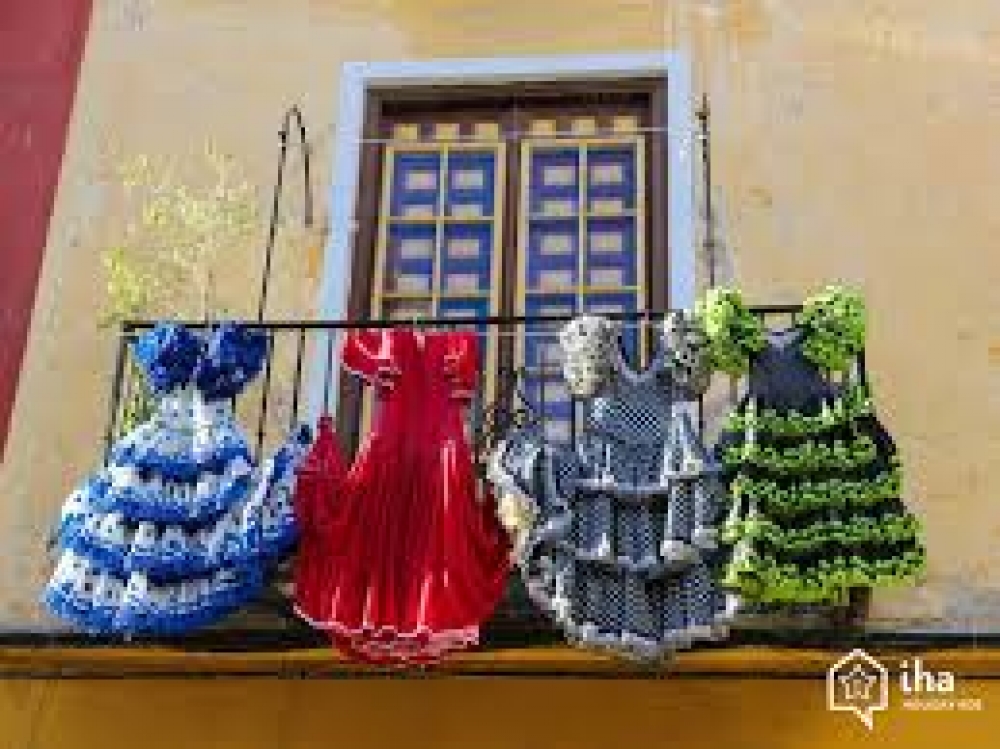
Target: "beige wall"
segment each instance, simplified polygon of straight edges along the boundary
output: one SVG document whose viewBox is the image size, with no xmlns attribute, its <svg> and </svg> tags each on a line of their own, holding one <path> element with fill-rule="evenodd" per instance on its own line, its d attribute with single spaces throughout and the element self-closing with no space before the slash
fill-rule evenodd
<svg viewBox="0 0 1000 749">
<path fill-rule="evenodd" d="M 908 498 L 927 523 L 931 568 L 925 585 L 915 590 L 877 596 L 877 625 L 1000 630 L 1000 512 L 993 501 L 1000 484 L 990 467 L 1000 445 L 1000 258 L 990 243 L 999 225 L 989 203 L 1000 191 L 1000 88 L 991 83 L 1000 68 L 1000 6 L 990 0 L 885 2 L 760 0 L 718 2 L 712 26 L 697 26 L 692 15 L 640 0 L 309 0 L 222 2 L 206 0 L 110 0 L 96 5 L 0 490 L 0 626 L 17 630 L 52 624 L 33 603 L 49 569 L 43 542 L 64 495 L 98 457 L 113 351 L 112 336 L 95 328 L 103 288 L 97 255 L 122 223 L 111 198 L 109 145 L 126 153 L 177 154 L 211 136 L 249 168 L 266 205 L 276 155 L 278 119 L 287 105 L 300 103 L 318 145 L 314 160 L 320 203 L 324 209 L 339 68 L 343 61 L 643 51 L 679 46 L 697 54 L 712 97 L 717 190 L 727 245 L 725 272 L 759 302 L 791 301 L 831 280 L 861 285 L 871 306 L 870 362 L 884 420 L 896 435 L 908 467 Z M 281 256 L 272 315 L 312 315 L 321 261 L 319 233 Z M 259 246 L 247 246 L 245 257 L 230 257 L 230 284 L 257 284 Z"/>
</svg>

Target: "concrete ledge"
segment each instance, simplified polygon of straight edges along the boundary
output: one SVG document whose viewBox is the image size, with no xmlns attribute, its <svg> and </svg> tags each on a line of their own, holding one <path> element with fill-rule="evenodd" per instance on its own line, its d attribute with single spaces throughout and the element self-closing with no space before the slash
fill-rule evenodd
<svg viewBox="0 0 1000 749">
<path fill-rule="evenodd" d="M 128 677 L 165 678 L 269 677 L 292 678 L 430 678 L 452 675 L 571 677 L 617 679 L 708 678 L 823 679 L 828 668 L 850 649 L 832 650 L 744 646 L 683 653 L 661 666 L 650 667 L 563 646 L 490 650 L 459 655 L 436 667 L 406 670 L 368 667 L 343 660 L 335 652 L 325 649 L 248 653 L 187 652 L 156 647 L 135 648 L 119 646 L 87 648 L 0 648 L 0 678 L 55 679 L 104 679 Z M 891 669 L 898 669 L 903 661 L 918 656 L 935 669 L 951 671 L 960 678 L 1000 679 L 1000 647 L 909 650 L 873 650 L 869 651 Z"/>
</svg>

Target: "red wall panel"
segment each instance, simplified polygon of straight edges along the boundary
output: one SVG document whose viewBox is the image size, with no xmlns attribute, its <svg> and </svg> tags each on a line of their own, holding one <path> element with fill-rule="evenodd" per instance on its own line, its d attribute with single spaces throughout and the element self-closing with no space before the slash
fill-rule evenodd
<svg viewBox="0 0 1000 749">
<path fill-rule="evenodd" d="M 46 239 L 91 10 L 91 0 L 0 0 L 0 456 L 4 449 L 26 343 Z"/>
</svg>

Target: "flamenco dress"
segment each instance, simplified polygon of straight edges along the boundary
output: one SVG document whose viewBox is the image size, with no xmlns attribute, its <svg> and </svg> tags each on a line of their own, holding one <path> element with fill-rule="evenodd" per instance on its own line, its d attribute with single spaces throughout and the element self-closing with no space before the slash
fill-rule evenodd
<svg viewBox="0 0 1000 749">
<path fill-rule="evenodd" d="M 490 499 L 479 495 L 463 416 L 478 378 L 478 342 L 473 334 L 395 329 L 379 331 L 353 331 L 347 335 L 341 352 L 344 366 L 378 391 L 372 427 L 349 469 L 338 456 L 330 422 L 321 420 L 316 444 L 300 475 L 296 501 L 301 527 L 300 556 L 296 571 L 296 610 L 308 623 L 329 633 L 332 644 L 352 659 L 385 664 L 427 663 L 478 643 L 481 623 L 491 614 L 504 591 L 509 569 L 509 543 Z"/>
<path fill-rule="evenodd" d="M 581 400 L 584 417 L 580 435 L 571 447 L 545 441 L 540 426 L 521 427 L 508 434 L 495 453 L 489 472 L 505 504 L 524 508 L 507 514 L 517 519 L 520 532 L 519 566 L 530 596 L 562 629 L 571 643 L 642 661 L 656 661 L 699 640 L 717 640 L 727 635 L 721 617 L 727 598 L 713 580 L 718 566 L 717 528 L 723 504 L 717 466 L 699 440 L 695 427 L 694 402 L 706 383 L 695 340 L 689 340 L 687 320 L 675 315 L 661 329 L 659 353 L 643 372 L 634 371 L 622 356 L 619 326 L 604 317 L 589 315 L 576 318 L 559 334 L 564 376 L 572 394 Z"/>
<path fill-rule="evenodd" d="M 832 378 L 816 363 L 816 333 L 834 333 L 834 340 L 848 341 L 847 330 L 837 333 L 844 323 L 819 297 L 806 302 L 800 322 L 784 329 L 759 329 L 761 344 L 750 354 L 747 393 L 728 418 L 715 451 L 725 466 L 731 502 L 723 536 L 729 555 L 723 584 L 741 599 L 739 614 L 751 614 L 778 606 L 805 611 L 814 606 L 847 606 L 851 589 L 867 589 L 909 582 L 920 575 L 926 562 L 920 523 L 901 500 L 902 470 L 894 440 L 877 418 L 868 386 L 854 377 Z M 859 354 L 863 336 L 851 356 Z"/>
<path fill-rule="evenodd" d="M 254 467 L 247 441 L 233 414 L 231 401 L 262 368 L 268 340 L 261 334 L 230 324 L 218 326 L 207 341 L 180 325 L 161 323 L 134 343 L 133 352 L 159 402 L 154 415 L 115 443 L 106 466 L 89 477 L 65 502 L 55 540 L 61 556 L 43 594 L 43 601 L 54 614 L 87 632 L 98 634 L 177 634 L 218 621 L 251 599 L 262 588 L 265 565 L 289 552 L 297 537 L 291 496 L 295 468 L 309 446 L 309 431 L 297 430 L 259 470 Z"/>
</svg>

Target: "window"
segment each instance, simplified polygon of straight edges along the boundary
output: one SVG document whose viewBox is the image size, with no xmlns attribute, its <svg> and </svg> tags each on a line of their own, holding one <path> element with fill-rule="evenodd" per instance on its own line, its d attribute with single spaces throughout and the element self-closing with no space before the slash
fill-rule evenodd
<svg viewBox="0 0 1000 749">
<path fill-rule="evenodd" d="M 617 312 L 642 310 L 648 302 L 643 292 L 648 249 L 645 234 L 645 135 L 637 117 L 612 113 L 607 124 L 594 117 L 572 117 L 567 123 L 570 135 L 554 137 L 559 123 L 549 119 L 532 119 L 520 147 L 522 169 L 519 187 L 516 313 L 530 317 L 581 312 Z M 527 368 L 527 397 L 543 412 L 550 439 L 568 439 L 573 407 L 557 367 L 558 360 L 551 332 L 543 325 L 532 324 L 518 341 L 516 363 Z M 625 348 L 632 357 L 644 358 L 634 330 L 625 332 Z"/>
<path fill-rule="evenodd" d="M 501 307 L 500 261 L 502 257 L 505 148 L 497 121 L 472 122 L 468 128 L 453 122 L 428 123 L 424 128 L 416 124 L 393 123 L 390 142 L 384 146 L 381 168 L 381 193 L 375 250 L 375 271 L 369 314 L 374 317 L 405 320 L 423 316 L 471 318 L 499 314 Z M 488 374 L 496 370 L 497 344 L 487 338 L 483 352 L 486 394 L 495 382 Z"/>
<path fill-rule="evenodd" d="M 413 89 L 369 93 L 357 214 L 359 219 L 349 313 L 353 317 L 412 319 L 419 316 L 537 315 L 624 311 L 665 307 L 667 302 L 665 165 L 663 156 L 664 80 L 660 78 L 553 85 Z M 555 364 L 553 329 L 534 323 L 516 341 L 487 335 L 483 352 L 483 395 L 488 402 L 495 394 L 499 368 L 525 368 L 525 395 L 542 411 L 552 438 L 567 436 L 572 407 Z M 357 385 L 345 380 L 340 412 L 345 434 L 356 434 L 360 408 Z M 628 354 L 640 363 L 647 344 L 632 332 L 625 337 Z"/>
</svg>

